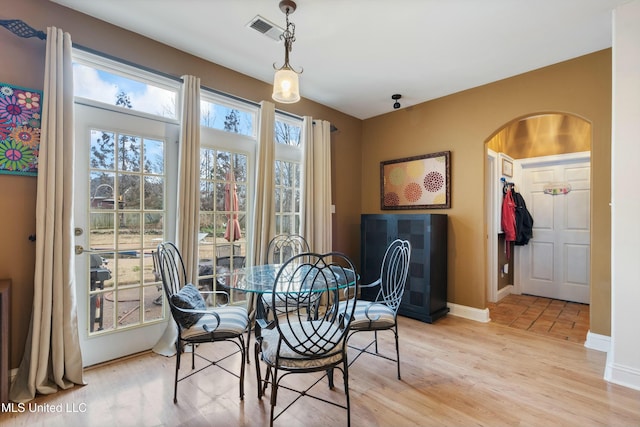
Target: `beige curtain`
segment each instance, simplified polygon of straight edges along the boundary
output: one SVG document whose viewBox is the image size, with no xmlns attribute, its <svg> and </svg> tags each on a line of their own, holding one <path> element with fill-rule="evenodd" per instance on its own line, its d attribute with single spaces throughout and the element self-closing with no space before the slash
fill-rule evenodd
<svg viewBox="0 0 640 427">
<path fill-rule="evenodd" d="M 331 161 L 330 122 L 319 120 L 313 121 L 311 117 L 306 116 L 303 120 L 304 150 L 303 180 L 304 184 L 303 196 L 304 204 L 304 214 L 301 225 L 303 234 L 313 251 L 319 253 L 329 253 L 332 249 L 331 185 Z"/>
<path fill-rule="evenodd" d="M 198 234 L 200 199 L 199 183 L 200 153 L 200 78 L 186 75 L 182 76 L 183 84 L 181 95 L 181 129 L 179 159 L 179 173 L 176 236 L 176 244 L 182 254 L 186 269 L 187 281 L 195 284 L 198 274 Z M 170 320 L 162 336 L 152 350 L 156 353 L 167 356 L 172 356 L 176 353 L 175 344 L 177 337 L 176 325 Z"/>
<path fill-rule="evenodd" d="M 177 236 L 176 243 L 182 254 L 185 264 L 188 282 L 195 283 L 198 275 L 198 237 L 200 198 L 199 182 L 200 170 L 200 79 L 195 76 L 183 76 L 181 131 L 180 144 L 177 225 L 176 223 Z"/>
<path fill-rule="evenodd" d="M 274 133 L 275 119 L 275 105 L 267 101 L 261 101 L 258 136 L 258 158 L 256 170 L 256 188 L 254 200 L 252 259 L 254 265 L 266 264 L 267 260 L 268 243 L 275 233 L 274 171 L 275 151 Z M 247 308 L 251 323 L 255 318 L 255 294 L 251 293 L 247 298 Z"/>
<path fill-rule="evenodd" d="M 74 233 L 74 167 L 72 45 L 70 34 L 51 26 L 47 32 L 42 121 L 37 184 L 36 217 L 36 258 L 34 280 L 33 310 L 24 355 L 10 393 L 11 401 L 26 402 L 32 400 L 37 393 L 50 394 L 83 383 L 82 359 L 78 333 L 75 274 Z"/>
<path fill-rule="evenodd" d="M 273 103 L 266 101 L 261 101 L 259 125 L 259 149 L 256 173 L 256 188 L 254 204 L 253 239 L 253 265 L 259 265 L 267 262 L 267 255 L 268 243 L 275 233 L 274 180 L 275 144 L 274 139 L 275 107 Z"/>
</svg>

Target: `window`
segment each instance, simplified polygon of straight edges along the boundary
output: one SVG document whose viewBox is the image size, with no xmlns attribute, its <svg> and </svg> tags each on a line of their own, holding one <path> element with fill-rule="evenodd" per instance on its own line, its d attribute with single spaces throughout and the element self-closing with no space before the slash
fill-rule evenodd
<svg viewBox="0 0 640 427">
<path fill-rule="evenodd" d="M 276 113 L 274 136 L 276 145 L 275 178 L 275 214 L 276 234 L 302 234 L 301 223 L 302 206 L 301 193 L 302 159 L 303 153 L 301 136 L 302 120 L 280 113 Z"/>
<path fill-rule="evenodd" d="M 75 97 L 115 107 L 150 115 L 176 120 L 178 113 L 176 109 L 179 90 L 179 83 L 145 72 L 137 68 L 120 63 L 116 63 L 101 57 L 86 52 L 75 50 L 74 55 L 73 68 Z"/>
</svg>

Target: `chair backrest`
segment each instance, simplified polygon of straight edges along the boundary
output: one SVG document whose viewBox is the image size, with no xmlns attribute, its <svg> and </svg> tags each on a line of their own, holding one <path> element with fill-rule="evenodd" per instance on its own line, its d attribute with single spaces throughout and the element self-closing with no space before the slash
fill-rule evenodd
<svg viewBox="0 0 640 427">
<path fill-rule="evenodd" d="M 159 244 L 155 253 L 156 261 L 162 281 L 164 290 L 169 302 L 171 301 L 171 296 L 177 293 L 186 283 L 186 271 L 182 257 L 176 246 L 170 242 L 164 242 Z"/>
<path fill-rule="evenodd" d="M 219 258 L 232 255 L 240 255 L 241 251 L 241 245 L 239 244 L 228 242 L 230 243 L 216 244 L 216 257 Z"/>
<path fill-rule="evenodd" d="M 411 247 L 410 242 L 406 240 L 396 239 L 388 246 L 382 262 L 380 280 L 380 290 L 376 298 L 376 302 L 381 302 L 388 306 L 397 312 L 404 293 L 408 273 L 411 254 Z"/>
<path fill-rule="evenodd" d="M 295 234 L 281 234 L 276 236 L 269 242 L 268 249 L 267 262 L 271 264 L 281 264 L 296 255 L 310 251 L 308 243 L 303 236 Z"/>
<path fill-rule="evenodd" d="M 292 351 L 307 358 L 314 359 L 330 356 L 344 350 L 344 340 L 348 331 L 355 307 L 355 299 L 359 286 L 359 277 L 351 260 L 342 253 L 333 252 L 326 254 L 302 253 L 292 257 L 282 265 L 276 277 L 271 296 L 271 307 L 275 310 L 274 321 L 281 338 L 280 345 L 286 344 Z M 340 297 L 344 293 L 348 297 L 341 302 Z"/>
<path fill-rule="evenodd" d="M 225 256 L 216 258 L 216 267 L 222 267 L 226 268 L 230 270 L 232 269 L 241 268 L 245 267 L 246 257 L 238 255 L 239 256 Z M 233 266 L 231 265 L 233 262 Z"/>
</svg>

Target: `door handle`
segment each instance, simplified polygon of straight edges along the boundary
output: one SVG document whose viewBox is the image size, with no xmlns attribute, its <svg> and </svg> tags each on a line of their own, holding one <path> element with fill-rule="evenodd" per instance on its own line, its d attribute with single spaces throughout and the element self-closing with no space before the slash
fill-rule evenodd
<svg viewBox="0 0 640 427">
<path fill-rule="evenodd" d="M 82 245 L 75 245 L 75 253 L 76 255 L 80 255 L 84 253 L 94 253 L 97 251 L 85 249 L 84 248 Z"/>
</svg>

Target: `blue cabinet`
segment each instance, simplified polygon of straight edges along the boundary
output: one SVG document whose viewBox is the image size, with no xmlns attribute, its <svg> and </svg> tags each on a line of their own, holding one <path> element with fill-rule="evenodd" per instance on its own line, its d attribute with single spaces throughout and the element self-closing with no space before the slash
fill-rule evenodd
<svg viewBox="0 0 640 427">
<path fill-rule="evenodd" d="M 396 238 L 409 240 L 412 246 L 409 273 L 402 302 L 398 314 L 431 323 L 449 312 L 447 305 L 447 214 L 364 214 L 361 218 L 361 280 L 363 284 L 375 281 L 380 275 L 380 265 L 387 247 Z M 377 288 L 362 288 L 362 297 L 372 301 L 377 293 Z"/>
</svg>

